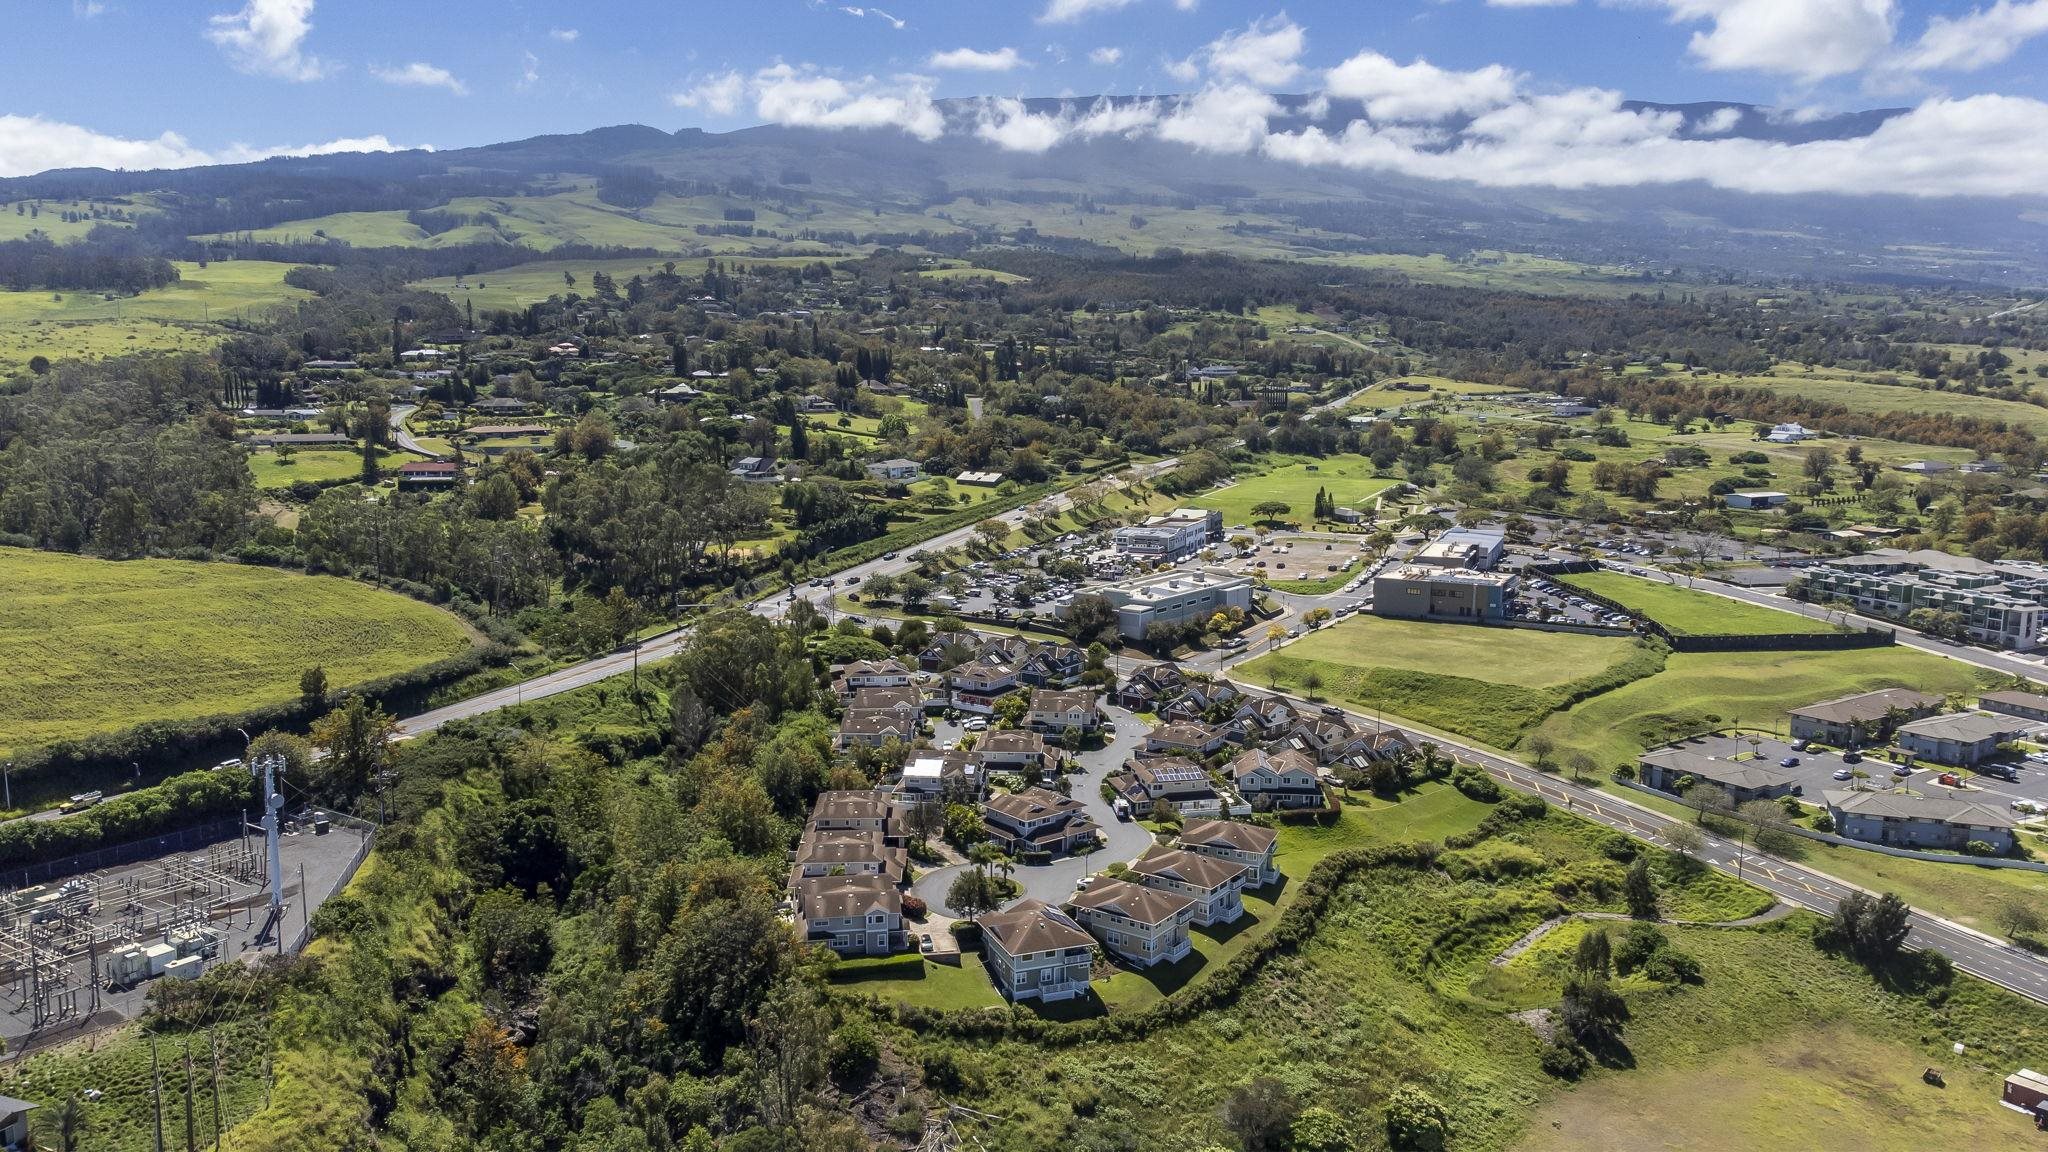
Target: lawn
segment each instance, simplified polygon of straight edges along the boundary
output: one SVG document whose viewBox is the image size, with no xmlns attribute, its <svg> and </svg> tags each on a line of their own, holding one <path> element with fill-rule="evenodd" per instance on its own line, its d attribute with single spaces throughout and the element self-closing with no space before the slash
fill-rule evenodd
<svg viewBox="0 0 2048 1152">
<path fill-rule="evenodd" d="M 1322 489 L 1339 505 L 1370 510 L 1373 498 L 1396 482 L 1392 479 L 1375 477 L 1371 463 L 1361 456 L 1339 455 L 1312 463 L 1298 462 L 1278 465 L 1260 475 L 1239 477 L 1230 487 L 1205 493 L 1189 501 L 1193 506 L 1221 511 L 1227 526 L 1253 523 L 1252 507 L 1263 502 L 1276 501 L 1287 504 L 1291 511 L 1280 518 L 1286 521 L 1304 524 L 1311 522 L 1317 490 Z"/>
<path fill-rule="evenodd" d="M 299 481 L 322 482 L 357 478 L 361 473 L 362 458 L 359 450 L 341 448 L 297 449 L 288 460 L 267 449 L 251 450 L 249 465 L 257 486 L 266 489 L 286 488 Z M 391 453 L 378 449 L 380 462 Z"/>
<path fill-rule="evenodd" d="M 1277 685 L 1306 695 L 1311 672 L 1320 680 L 1319 694 L 1505 748 L 1513 746 L 1522 733 L 1597 684 L 1610 686 L 1631 675 L 1649 675 L 1658 664 L 1658 652 L 1624 638 L 1391 619 L 1362 615 L 1318 631 L 1274 653 L 1254 658 L 1236 673 L 1247 682 Z"/>
<path fill-rule="evenodd" d="M 0 549 L 0 582 L 11 594 L 0 600 L 0 664 L 10 671 L 0 682 L 0 728 L 9 751 L 141 724 L 239 711 L 293 697 L 303 669 L 321 665 L 335 688 L 379 678 L 459 653 L 471 645 L 471 632 L 454 615 L 399 595 L 335 577 L 309 577 L 263 567 L 153 560 L 116 562 L 17 549 Z"/>
<path fill-rule="evenodd" d="M 986 972 L 978 954 L 962 954 L 960 966 L 931 962 L 916 954 L 840 960 L 833 966 L 831 982 L 846 991 L 879 997 L 885 1001 L 901 1000 L 936 1009 L 952 1009 L 1000 1006 L 1005 1002 Z"/>
<path fill-rule="evenodd" d="M 1751 635 L 1836 633 L 1844 629 L 1801 615 L 1776 610 L 1670 584 L 1608 571 L 1562 576 L 1561 581 L 1611 600 L 1666 627 L 1673 635 Z"/>
<path fill-rule="evenodd" d="M 1726 726 L 1782 727 L 1787 708 L 1884 687 L 1908 687 L 1936 694 L 1973 691 L 1989 675 L 1963 664 L 1899 646 L 1847 651 L 1672 653 L 1660 672 L 1591 697 L 1543 722 L 1540 729 L 1561 748 L 1586 751 L 1604 768 L 1632 761 L 1641 751 L 1676 738 Z"/>
<path fill-rule="evenodd" d="M 283 276 L 295 265 L 257 261 L 176 263 L 182 278 L 174 284 L 127 297 L 82 292 L 0 291 L 0 370 L 21 365 L 38 353 L 54 360 L 111 357 L 155 350 L 201 350 L 212 347 L 224 334 L 223 321 L 258 321 L 271 306 L 309 298 L 312 294 L 284 283 Z"/>
<path fill-rule="evenodd" d="M 2000 421 L 2033 431 L 2037 435 L 2048 435 L 2048 409 L 1992 397 L 1914 387 L 1910 383 L 1888 384 L 1875 382 L 1873 378 L 1838 370 L 1818 369 L 1810 372 L 1788 366 L 1773 374 L 1761 376 L 1708 375 L 1700 379 L 1705 385 L 1723 384 L 1764 389 L 1841 404 L 1855 413 L 1910 412 L 1954 415 L 1989 421 Z"/>
</svg>

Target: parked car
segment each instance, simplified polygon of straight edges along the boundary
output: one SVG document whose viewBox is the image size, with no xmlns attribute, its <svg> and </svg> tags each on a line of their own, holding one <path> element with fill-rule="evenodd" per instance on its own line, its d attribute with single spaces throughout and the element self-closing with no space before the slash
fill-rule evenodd
<svg viewBox="0 0 2048 1152">
<path fill-rule="evenodd" d="M 1847 768 L 1842 768 L 1835 771 L 1832 775 L 1833 779 L 1839 781 L 1845 781 L 1853 778 L 1853 771 Z"/>
<path fill-rule="evenodd" d="M 1798 766 L 1801 762 L 1799 758 L 1795 756 L 1787 756 L 1779 762 L 1780 767 L 1787 768 L 1793 768 Z"/>
<path fill-rule="evenodd" d="M 987 730 L 989 726 L 987 719 L 978 717 L 966 722 L 963 726 L 964 730 L 971 732 L 979 732 Z"/>
<path fill-rule="evenodd" d="M 919 934 L 919 950 L 921 954 L 932 954 L 935 950 L 935 944 L 929 933 Z"/>
<path fill-rule="evenodd" d="M 1905 765 L 1899 765 L 1894 767 L 1892 771 L 1894 776 L 1902 779 L 1911 776 L 1913 771 L 1911 768 Z"/>
</svg>

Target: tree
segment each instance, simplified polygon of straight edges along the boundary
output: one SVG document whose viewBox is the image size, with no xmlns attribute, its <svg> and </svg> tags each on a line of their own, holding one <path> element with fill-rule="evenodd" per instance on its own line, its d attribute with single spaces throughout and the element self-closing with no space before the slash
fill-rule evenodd
<svg viewBox="0 0 2048 1152">
<path fill-rule="evenodd" d="M 303 670 L 299 680 L 299 689 L 302 700 L 309 705 L 316 705 L 325 701 L 328 685 L 327 675 L 321 666 L 315 665 Z"/>
<path fill-rule="evenodd" d="M 1287 629 L 1278 624 L 1271 624 L 1266 630 L 1265 637 L 1269 645 L 1269 652 L 1276 647 L 1279 641 L 1286 638 Z"/>
<path fill-rule="evenodd" d="M 1591 928 L 1581 936 L 1574 953 L 1573 968 L 1578 973 L 1606 978 L 1610 972 L 1612 964 L 1612 948 L 1605 929 Z"/>
<path fill-rule="evenodd" d="M 1279 518 L 1288 515 L 1291 511 L 1291 507 L 1286 501 L 1268 500 L 1254 504 L 1250 510 L 1256 519 L 1272 523 L 1279 523 Z"/>
<path fill-rule="evenodd" d="M 1312 668 L 1303 673 L 1300 679 L 1300 683 L 1307 697 L 1311 701 L 1318 699 L 1317 693 L 1324 683 L 1322 676 Z"/>
<path fill-rule="evenodd" d="M 361 795 L 384 766 L 388 745 L 397 733 L 398 721 L 360 696 L 353 696 L 343 705 L 314 722 L 311 728 L 311 742 L 327 753 L 321 784 L 330 797 L 345 799 Z"/>
<path fill-rule="evenodd" d="M 1597 771 L 1597 764 L 1590 755 L 1582 751 L 1574 751 L 1565 760 L 1566 769 L 1574 780 L 1583 781 L 1593 776 Z"/>
<path fill-rule="evenodd" d="M 1896 894 L 1888 892 L 1874 898 L 1863 892 L 1852 892 L 1839 901 L 1835 915 L 1820 931 L 1822 941 L 1832 946 L 1845 948 L 1866 965 L 1881 966 L 1895 960 L 1901 952 L 1910 929 L 1910 909 Z"/>
<path fill-rule="evenodd" d="M 984 545 L 992 551 L 1000 550 L 1008 540 L 1011 532 L 1011 526 L 1000 519 L 992 518 L 977 523 L 973 530 Z"/>
<path fill-rule="evenodd" d="M 1396 1089 L 1389 1098 L 1385 1112 L 1385 1128 L 1389 1146 L 1396 1152 L 1441 1152 L 1445 1145 L 1449 1129 L 1449 1113 L 1435 1098 L 1418 1086 L 1410 1084 Z"/>
<path fill-rule="evenodd" d="M 1260 1076 L 1230 1089 L 1223 1106 L 1223 1118 L 1226 1126 L 1238 1139 L 1245 1152 L 1282 1152 L 1288 1147 L 1293 1123 L 1300 1113 L 1300 1106 L 1284 1083 L 1272 1076 Z"/>
<path fill-rule="evenodd" d="M 1003 890 L 999 882 L 980 867 L 974 867 L 960 874 L 949 887 L 946 904 L 964 919 L 972 920 L 999 907 L 1002 902 Z"/>
<path fill-rule="evenodd" d="M 831 1038 L 829 1013 L 817 1002 L 817 995 L 808 984 L 793 981 L 785 983 L 762 1004 L 757 1014 L 748 1022 L 748 1053 L 755 1077 L 758 1105 L 762 1120 L 768 1127 L 787 1132 L 797 1125 L 811 1090 L 824 1076 Z"/>
<path fill-rule="evenodd" d="M 1619 1041 L 1623 1026 L 1631 1016 L 1626 1001 L 1601 975 L 1578 975 L 1567 980 L 1558 1014 L 1561 1025 L 1581 1045 L 1596 1052 Z"/>
<path fill-rule="evenodd" d="M 1627 871 L 1624 882 L 1624 896 L 1631 916 L 1646 920 L 1656 919 L 1658 915 L 1658 898 L 1648 856 L 1639 854 Z"/>
<path fill-rule="evenodd" d="M 1703 823 L 1708 812 L 1724 812 L 1732 808 L 1727 790 L 1718 785 L 1706 782 L 1697 782 L 1682 788 L 1680 795 L 1683 802 L 1696 811 L 1698 821 Z"/>
<path fill-rule="evenodd" d="M 2044 918 L 2031 902 L 2014 897 L 2008 897 L 1995 904 L 1992 911 L 1993 919 L 2002 933 L 2017 942 L 2024 938 L 2037 937 L 2043 930 Z"/>
<path fill-rule="evenodd" d="M 1762 850 L 1770 852 L 1782 852 L 1788 847 L 1791 835 L 1784 809 L 1775 802 L 1759 799 L 1742 803 L 1736 813 L 1753 831 L 1753 841 Z"/>
<path fill-rule="evenodd" d="M 1672 850 L 1689 859 L 1696 857 L 1706 846 L 1706 837 L 1699 828 L 1692 824 L 1678 823 L 1663 830 L 1663 837 Z"/>
<path fill-rule="evenodd" d="M 1331 610 L 1325 607 L 1317 607 L 1308 611 L 1304 616 L 1304 622 L 1311 627 L 1320 627 L 1328 622 L 1332 618 L 1333 614 Z"/>
<path fill-rule="evenodd" d="M 1540 770 L 1549 770 L 1552 755 L 1556 749 L 1554 741 L 1546 735 L 1539 732 L 1529 736 L 1526 745 L 1531 756 L 1534 766 Z"/>
</svg>

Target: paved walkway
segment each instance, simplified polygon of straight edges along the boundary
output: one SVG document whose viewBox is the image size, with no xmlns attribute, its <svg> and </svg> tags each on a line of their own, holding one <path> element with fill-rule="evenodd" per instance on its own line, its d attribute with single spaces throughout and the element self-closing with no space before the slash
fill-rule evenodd
<svg viewBox="0 0 2048 1152">
<path fill-rule="evenodd" d="M 1727 921 L 1706 921 L 1659 919 L 1652 921 L 1641 921 L 1625 914 L 1600 912 L 1576 912 L 1549 919 L 1536 926 L 1489 961 L 1495 967 L 1504 966 L 1557 928 L 1575 920 L 1637 922 L 1653 923 L 1665 926 L 1739 928 L 1769 923 L 1790 916 L 1796 909 L 1780 901 L 1764 912 L 1753 916 Z"/>
</svg>

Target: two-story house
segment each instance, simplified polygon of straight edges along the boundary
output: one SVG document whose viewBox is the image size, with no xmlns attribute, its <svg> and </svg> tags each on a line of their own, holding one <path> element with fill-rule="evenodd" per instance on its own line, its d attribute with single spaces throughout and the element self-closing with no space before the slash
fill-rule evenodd
<svg viewBox="0 0 2048 1152">
<path fill-rule="evenodd" d="M 1117 705 L 1132 711 L 1155 711 L 1160 702 L 1182 689 L 1188 681 L 1177 665 L 1169 662 L 1161 662 L 1143 666 L 1133 671 L 1117 689 Z"/>
<path fill-rule="evenodd" d="M 1026 717 L 1026 725 L 1033 730 L 1045 734 L 1062 735 L 1068 732 L 1091 733 L 1099 727 L 1101 718 L 1098 708 L 1098 693 L 1093 689 L 1079 689 L 1059 691 L 1040 689 L 1033 694 Z"/>
<path fill-rule="evenodd" d="M 1081 802 L 1042 788 L 1028 788 L 1021 792 L 994 796 L 983 805 L 984 830 L 991 840 L 1011 855 L 1040 854 L 1067 854 L 1095 844 L 1101 831 Z"/>
<path fill-rule="evenodd" d="M 878 831 L 869 829 L 854 831 L 806 831 L 790 858 L 791 864 L 788 885 L 793 891 L 801 881 L 834 874 L 879 876 L 899 886 L 909 872 L 906 848 L 888 845 Z"/>
<path fill-rule="evenodd" d="M 1320 807 L 1325 803 L 1320 784 L 1317 764 L 1303 753 L 1290 749 L 1275 753 L 1255 748 L 1238 756 L 1227 766 L 1226 775 L 1246 800 L 1256 805 L 1262 797 L 1276 808 L 1297 808 Z"/>
<path fill-rule="evenodd" d="M 1284 735 L 1300 722 L 1301 717 L 1291 705 L 1282 698 L 1270 696 L 1246 696 L 1238 705 L 1232 717 L 1260 740 L 1274 740 Z"/>
<path fill-rule="evenodd" d="M 1209 773 L 1200 765 L 1181 757 L 1138 758 L 1127 762 L 1122 772 L 1112 775 L 1107 782 L 1114 794 L 1128 804 L 1132 816 L 1148 817 L 1161 805 L 1180 811 L 1180 805 L 1207 806 L 1213 812 L 1219 800 Z"/>
<path fill-rule="evenodd" d="M 1140 968 L 1183 960 L 1193 949 L 1188 929 L 1195 919 L 1195 902 L 1184 896 L 1113 878 L 1096 877 L 1085 891 L 1078 892 L 1065 904 L 1075 921 L 1090 931 L 1107 950 Z"/>
<path fill-rule="evenodd" d="M 1166 755 L 1179 755 L 1194 759 L 1204 758 L 1221 749 L 1227 741 L 1227 733 L 1220 727 L 1194 722 L 1178 722 L 1165 725 L 1148 733 L 1145 746 L 1147 752 Z"/>
<path fill-rule="evenodd" d="M 955 751 L 918 750 L 912 752 L 901 773 L 901 790 L 907 797 L 919 800 L 938 798 L 950 803 L 972 804 L 980 802 L 987 793 L 986 768 L 978 754 Z"/>
<path fill-rule="evenodd" d="M 1033 999 L 1060 1001 L 1088 994 L 1096 942 L 1065 912 L 1033 898 L 1002 912 L 982 915 L 977 922 L 983 935 L 983 960 L 994 982 L 1010 1001 Z"/>
<path fill-rule="evenodd" d="M 1130 866 L 1128 875 L 1141 885 L 1186 898 L 1194 902 L 1194 923 L 1206 925 L 1235 922 L 1244 912 L 1241 895 L 1250 871 L 1245 866 L 1213 856 L 1182 849 L 1153 852 Z"/>
<path fill-rule="evenodd" d="M 982 734 L 975 749 L 985 766 L 992 770 L 1042 771 L 1047 765 L 1047 746 L 1040 733 L 1020 730 L 1001 730 Z"/>
<path fill-rule="evenodd" d="M 879 688 L 907 688 L 912 682 L 912 671 L 899 660 L 891 658 L 879 661 L 857 661 L 844 666 L 839 677 L 840 690 L 843 696 L 850 697 L 862 689 Z"/>
<path fill-rule="evenodd" d="M 1015 663 L 1021 683 L 1038 688 L 1053 687 L 1067 687 L 1079 682 L 1087 664 L 1085 651 L 1070 645 L 1056 644 L 1039 644 Z"/>
<path fill-rule="evenodd" d="M 952 705 L 964 711 L 992 714 L 995 701 L 1019 686 L 1013 666 L 977 659 L 957 666 L 947 673 L 947 681 Z"/>
<path fill-rule="evenodd" d="M 798 923 L 804 940 L 829 947 L 843 956 L 886 955 L 905 949 L 908 940 L 903 926 L 901 892 L 884 877 L 868 875 L 828 875 L 799 880 L 795 897 Z"/>
<path fill-rule="evenodd" d="M 1189 821 L 1182 829 L 1176 843 L 1182 849 L 1240 866 L 1247 870 L 1246 887 L 1260 887 L 1277 881 L 1281 878 L 1275 862 L 1277 834 L 1274 830 L 1245 822 L 1221 820 Z"/>
<path fill-rule="evenodd" d="M 939 672 L 975 660 L 980 643 L 979 637 L 969 631 L 941 631 L 931 635 L 918 653 L 918 667 L 925 672 Z"/>
<path fill-rule="evenodd" d="M 1191 678 L 1186 683 L 1183 690 L 1157 712 L 1165 722 L 1206 723 L 1211 714 L 1228 716 L 1235 712 L 1244 699 L 1245 694 L 1229 682 L 1214 682 Z"/>
<path fill-rule="evenodd" d="M 807 830 L 826 831 L 877 831 L 888 844 L 901 844 L 903 833 L 891 799 L 885 792 L 846 790 L 822 792 L 815 802 Z"/>
</svg>

